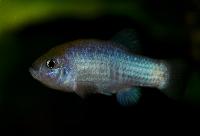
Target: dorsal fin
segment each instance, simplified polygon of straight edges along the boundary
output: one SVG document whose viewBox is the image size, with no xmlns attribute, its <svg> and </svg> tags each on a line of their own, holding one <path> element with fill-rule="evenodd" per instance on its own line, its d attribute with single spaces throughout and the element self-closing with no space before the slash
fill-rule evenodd
<svg viewBox="0 0 200 136">
<path fill-rule="evenodd" d="M 119 43 L 123 46 L 124 46 L 129 49 L 135 52 L 139 53 L 141 52 L 141 48 L 137 37 L 136 31 L 132 29 L 124 29 L 114 35 L 111 40 L 117 43 Z"/>
</svg>

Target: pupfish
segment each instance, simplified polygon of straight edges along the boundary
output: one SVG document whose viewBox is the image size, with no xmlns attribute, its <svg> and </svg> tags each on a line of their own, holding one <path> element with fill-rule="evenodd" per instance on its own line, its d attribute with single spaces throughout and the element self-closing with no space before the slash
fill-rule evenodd
<svg viewBox="0 0 200 136">
<path fill-rule="evenodd" d="M 130 51 L 129 49 L 124 46 L 126 44 L 132 46 L 134 51 L 134 47 L 138 47 L 138 41 L 134 32 L 130 37 L 130 34 L 123 34 L 126 32 L 122 32 L 113 38 L 109 40 L 87 39 L 76 40 L 56 46 L 48 51 L 43 55 L 36 60 L 29 69 L 32 76 L 43 84 L 53 89 L 60 90 L 66 92 L 73 92 L 77 94 L 83 98 L 90 94 L 99 93 L 105 95 L 112 95 L 116 94 L 117 101 L 123 106 L 132 105 L 138 102 L 141 96 L 141 87 L 147 87 L 156 88 L 168 95 L 168 91 L 165 91 L 170 85 L 172 79 L 170 74 L 171 72 L 170 66 L 166 61 L 149 58 Z M 124 38 L 121 41 L 120 38 Z"/>
</svg>

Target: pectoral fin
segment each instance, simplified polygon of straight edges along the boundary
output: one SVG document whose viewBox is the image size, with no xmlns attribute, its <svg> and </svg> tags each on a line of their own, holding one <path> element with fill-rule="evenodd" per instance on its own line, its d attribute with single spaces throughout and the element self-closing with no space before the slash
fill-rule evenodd
<svg viewBox="0 0 200 136">
<path fill-rule="evenodd" d="M 139 100 L 141 96 L 140 88 L 139 88 L 133 87 L 135 88 L 128 88 L 119 92 L 120 93 L 117 93 L 116 97 L 118 102 L 119 102 L 120 105 L 125 106 L 131 106 L 136 104 Z"/>
<path fill-rule="evenodd" d="M 95 86 L 90 85 L 86 83 L 79 83 L 77 86 L 76 91 L 75 89 L 75 93 L 81 97 L 82 98 L 84 98 L 91 94 L 96 93 L 96 89 L 97 90 Z"/>
</svg>

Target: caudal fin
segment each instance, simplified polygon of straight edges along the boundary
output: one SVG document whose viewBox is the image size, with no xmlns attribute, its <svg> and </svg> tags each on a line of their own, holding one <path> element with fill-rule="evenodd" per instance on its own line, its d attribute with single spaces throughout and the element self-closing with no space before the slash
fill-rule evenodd
<svg viewBox="0 0 200 136">
<path fill-rule="evenodd" d="M 183 96 L 185 92 L 185 84 L 187 77 L 187 66 L 185 62 L 180 60 L 170 60 L 172 61 L 167 61 L 166 63 L 168 70 L 168 80 L 165 86 L 166 87 L 160 88 L 162 91 L 162 92 L 171 98 L 176 99 L 181 99 Z"/>
</svg>

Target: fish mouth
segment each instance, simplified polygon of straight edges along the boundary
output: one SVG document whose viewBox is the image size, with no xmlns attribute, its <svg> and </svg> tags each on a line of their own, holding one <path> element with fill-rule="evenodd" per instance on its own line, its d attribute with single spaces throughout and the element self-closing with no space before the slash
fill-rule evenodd
<svg viewBox="0 0 200 136">
<path fill-rule="evenodd" d="M 29 70 L 29 71 L 33 78 L 37 79 L 38 80 L 39 80 L 39 76 L 40 77 L 38 73 L 34 68 L 30 67 Z"/>
</svg>

